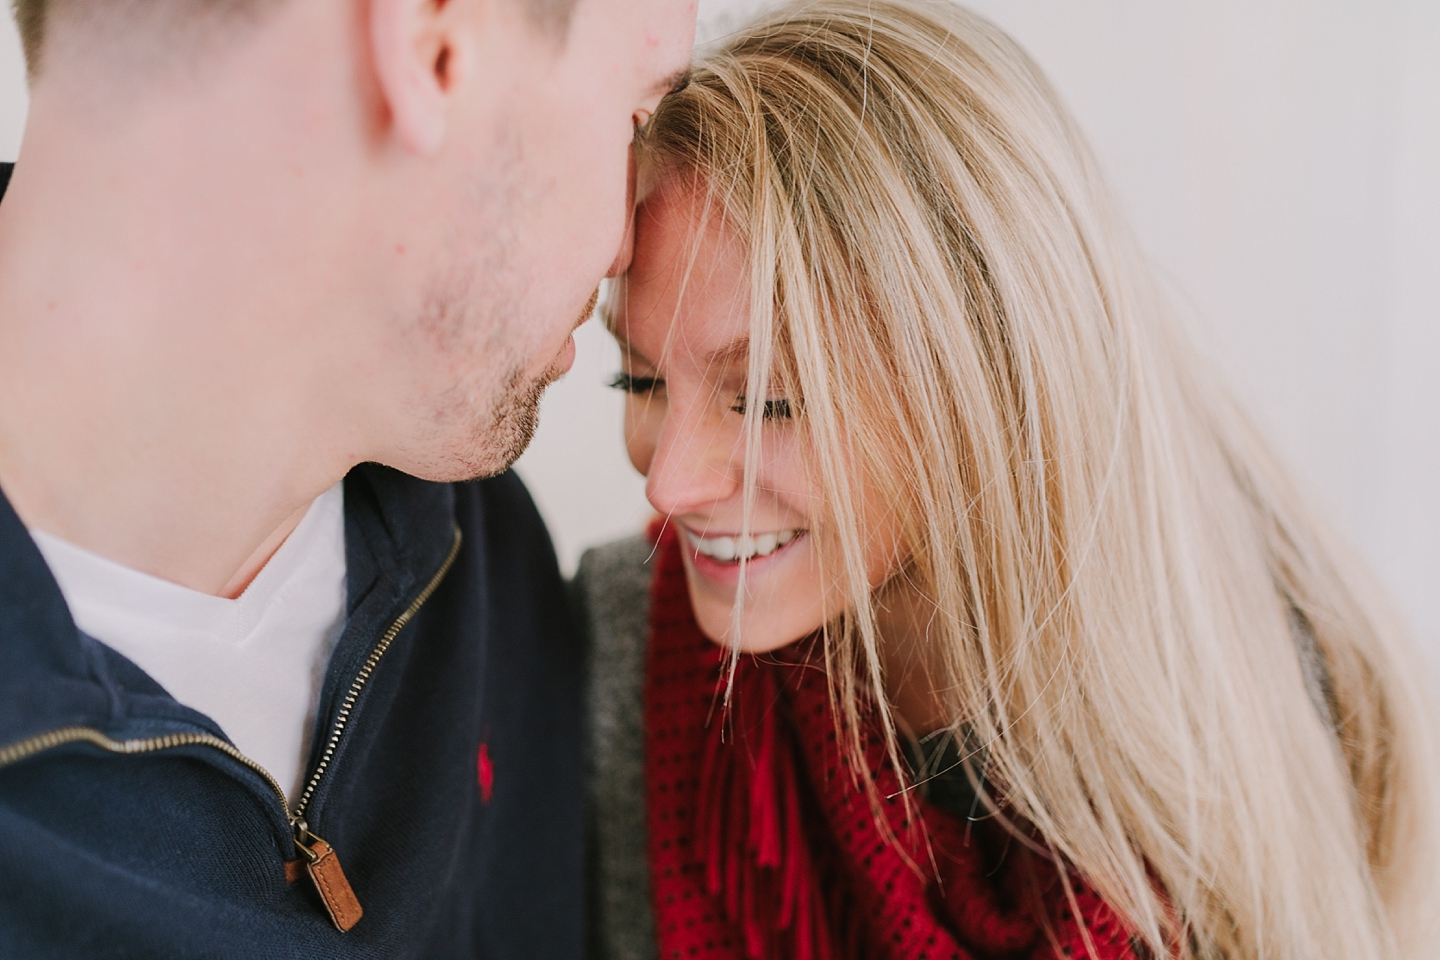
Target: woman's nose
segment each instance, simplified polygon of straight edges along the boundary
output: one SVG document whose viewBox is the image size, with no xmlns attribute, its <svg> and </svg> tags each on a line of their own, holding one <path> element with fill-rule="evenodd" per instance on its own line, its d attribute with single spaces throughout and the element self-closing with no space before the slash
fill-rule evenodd
<svg viewBox="0 0 1440 960">
<path fill-rule="evenodd" d="M 647 476 L 646 494 L 651 504 L 661 514 L 676 515 L 705 510 L 736 495 L 740 491 L 743 473 L 738 432 L 722 418 L 699 416 L 675 416 L 681 412 L 672 408 L 661 430 Z"/>
</svg>

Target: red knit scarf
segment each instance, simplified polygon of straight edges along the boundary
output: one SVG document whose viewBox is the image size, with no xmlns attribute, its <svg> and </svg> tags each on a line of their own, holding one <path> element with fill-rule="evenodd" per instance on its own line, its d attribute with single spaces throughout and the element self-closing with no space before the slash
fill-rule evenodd
<svg viewBox="0 0 1440 960">
<path fill-rule="evenodd" d="M 661 538 L 654 583 L 644 691 L 648 846 L 659 957 L 704 960 L 883 960 L 1086 957 L 1092 944 L 1096 960 L 1132 960 L 1140 955 L 1117 916 L 1077 877 L 1069 877 L 1074 899 L 1067 898 L 1055 868 L 987 823 L 969 824 L 917 798 L 908 807 L 898 794 L 901 782 L 877 731 L 866 737 L 864 758 L 893 840 L 882 835 L 871 800 L 852 775 L 848 754 L 838 741 L 824 673 L 802 643 L 774 658 L 741 657 L 728 710 L 720 702 L 729 656 L 701 633 L 691 611 L 678 541 L 672 531 Z"/>
</svg>

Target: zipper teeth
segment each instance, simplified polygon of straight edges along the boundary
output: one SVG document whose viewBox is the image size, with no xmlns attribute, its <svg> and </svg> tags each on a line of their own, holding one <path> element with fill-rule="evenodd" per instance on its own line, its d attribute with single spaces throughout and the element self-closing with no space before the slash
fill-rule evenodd
<svg viewBox="0 0 1440 960">
<path fill-rule="evenodd" d="M 331 732 L 321 761 L 292 812 L 285 792 L 267 770 L 221 738 L 205 733 L 179 733 L 150 738 L 118 741 L 93 728 L 77 726 L 55 729 L 0 748 L 0 768 L 4 768 L 56 747 L 79 742 L 87 742 L 109 752 L 124 755 L 144 754 L 187 746 L 206 746 L 220 751 L 258 774 L 274 793 L 290 823 L 298 821 L 327 769 L 360 693 L 393 640 L 432 595 L 455 562 L 461 545 L 461 531 L 456 526 L 450 551 L 442 565 L 423 590 L 390 626 L 372 650 L 361 670 L 350 686 Z"/>
<path fill-rule="evenodd" d="M 350 715 L 360 695 L 379 662 L 397 635 L 416 614 L 438 587 L 455 562 L 459 552 L 462 537 L 460 529 L 455 526 L 451 550 L 442 565 L 420 593 L 390 626 L 372 649 L 364 664 L 347 691 L 333 725 L 320 761 L 295 806 L 291 821 L 301 819 L 315 791 L 326 772 L 345 730 Z"/>
<path fill-rule="evenodd" d="M 87 742 L 112 753 L 127 755 L 142 754 L 195 745 L 206 746 L 219 750 L 257 773 L 276 795 L 289 818 L 290 814 L 286 795 L 272 775 L 257 763 L 244 755 L 231 744 L 210 734 L 198 733 L 178 733 L 152 738 L 117 741 L 92 728 L 78 726 L 57 729 L 18 742 L 0 749 L 0 769 L 56 747 L 77 742 Z"/>
</svg>

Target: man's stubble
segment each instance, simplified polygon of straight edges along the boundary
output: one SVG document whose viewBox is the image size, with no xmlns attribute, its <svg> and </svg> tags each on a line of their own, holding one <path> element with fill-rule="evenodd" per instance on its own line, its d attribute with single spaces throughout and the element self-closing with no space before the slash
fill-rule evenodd
<svg viewBox="0 0 1440 960">
<path fill-rule="evenodd" d="M 539 421 L 539 406 L 545 390 L 566 373 L 558 357 L 540 376 L 526 379 L 523 367 L 512 371 L 481 432 L 490 438 L 499 466 L 487 473 L 478 474 L 475 478 L 502 472 L 517 460 L 533 440 Z M 599 299 L 598 287 L 573 325 L 577 328 L 592 316 Z"/>
<path fill-rule="evenodd" d="M 566 373 L 559 355 L 538 374 L 530 373 L 534 361 L 517 352 L 514 333 L 528 319 L 521 299 L 500 295 L 505 283 L 487 284 L 491 309 L 486 316 L 476 316 L 471 282 L 443 284 L 446 295 L 433 299 L 421 326 L 428 338 L 437 345 L 453 370 L 476 372 L 445 389 L 430 426 L 442 450 L 425 477 L 449 481 L 479 479 L 503 473 L 518 459 L 532 441 L 539 425 L 539 406 L 545 390 Z M 576 328 L 590 316 L 598 299 L 598 289 L 573 324 Z M 473 341 L 477 327 L 485 330 L 478 347 Z M 489 274 L 496 279 L 508 276 L 503 271 Z"/>
<path fill-rule="evenodd" d="M 452 381 L 440 392 L 427 429 L 433 432 L 423 476 L 450 481 L 485 478 L 507 470 L 530 444 L 538 427 L 540 402 L 546 388 L 565 374 L 559 353 L 537 374 L 533 331 L 538 323 L 550 328 L 529 295 L 542 288 L 551 269 L 528 250 L 520 235 L 529 213 L 544 202 L 544 184 L 531 181 L 520 123 L 511 121 L 496 128 L 493 176 L 471 183 L 468 214 L 453 221 L 451 250 L 473 252 L 435 273 L 415 328 L 440 361 L 437 370 L 452 370 Z M 589 319 L 598 300 L 598 288 L 570 329 Z"/>
</svg>

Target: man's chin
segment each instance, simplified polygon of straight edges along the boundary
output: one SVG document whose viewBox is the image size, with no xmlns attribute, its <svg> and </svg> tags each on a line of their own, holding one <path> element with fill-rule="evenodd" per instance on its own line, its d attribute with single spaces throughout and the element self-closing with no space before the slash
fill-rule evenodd
<svg viewBox="0 0 1440 960">
<path fill-rule="evenodd" d="M 473 395 L 474 391 L 455 390 L 451 395 L 453 402 L 444 405 L 445 413 L 433 420 L 425 438 L 417 437 L 404 460 L 390 465 L 418 478 L 435 482 L 455 482 L 482 479 L 498 475 L 511 467 L 531 443 L 538 428 L 540 403 L 546 389 L 569 371 L 573 357 L 573 340 L 538 375 L 513 367 L 496 399 L 483 411 L 458 401 L 458 395 Z"/>
<path fill-rule="evenodd" d="M 538 428 L 540 403 L 545 390 L 565 373 L 569 366 L 556 362 L 537 378 L 525 379 L 522 374 L 512 374 L 503 393 L 487 414 L 476 422 L 463 442 L 464 450 L 454 450 L 443 476 L 431 478 L 450 482 L 482 479 L 498 475 L 511 467 L 530 445 Z"/>
</svg>

